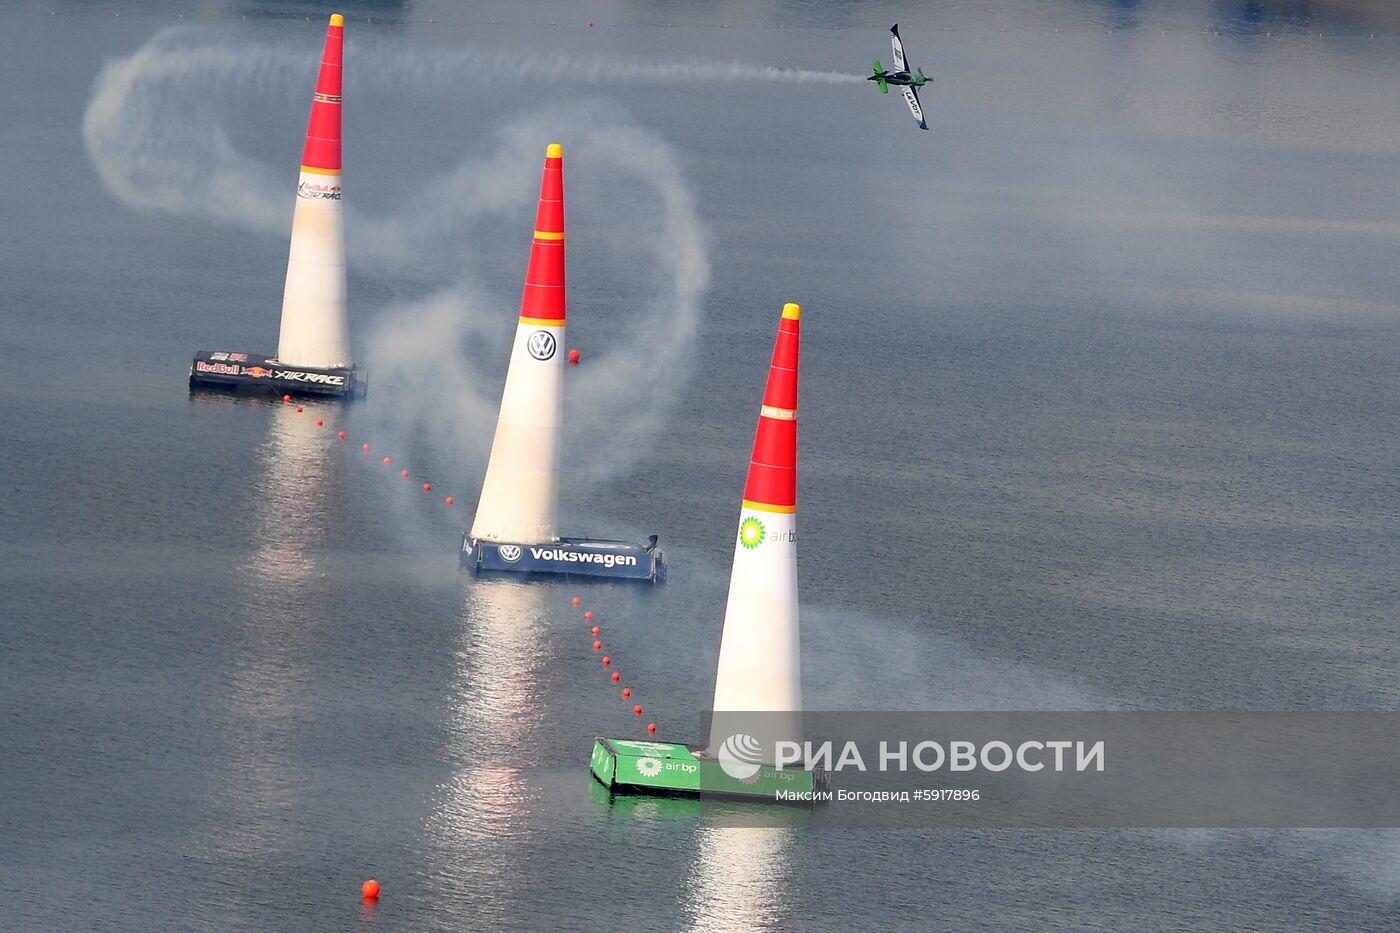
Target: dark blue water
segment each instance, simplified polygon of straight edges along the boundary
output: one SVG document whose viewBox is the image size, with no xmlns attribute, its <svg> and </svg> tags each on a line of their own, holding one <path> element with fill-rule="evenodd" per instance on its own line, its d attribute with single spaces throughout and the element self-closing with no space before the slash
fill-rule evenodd
<svg viewBox="0 0 1400 933">
<path fill-rule="evenodd" d="M 723 829 L 684 803 L 608 799 L 585 773 L 594 734 L 695 739 L 710 695 L 738 496 L 779 307 L 804 304 L 800 513 L 805 698 L 812 709 L 1395 709 L 1400 706 L 1400 446 L 1398 442 L 1400 37 L 1387 4 L 1120 3 L 874 4 L 488 6 L 421 3 L 348 5 L 346 174 L 353 329 L 372 395 L 355 408 L 188 396 L 184 372 L 197 346 L 274 349 L 293 175 L 326 8 L 310 4 L 162 3 L 19 3 L 0 12 L 0 459 L 0 928 L 15 929 L 752 929 L 1378 929 L 1397 926 L 1400 844 L 1394 832 L 850 831 Z M 569 532 L 663 536 L 673 573 L 658 589 L 473 580 L 456 572 L 456 546 L 478 491 L 518 295 L 543 145 L 565 144 L 570 233 L 570 340 L 585 356 L 570 378 L 563 524 Z M 715 62 L 860 73 L 897 19 L 926 88 L 929 134 L 865 82 L 759 77 Z M 646 714 L 637 720 L 601 673 L 573 595 L 581 595 Z M 111 60 L 137 81 L 107 109 Z M 357 897 L 367 876 L 385 886 L 377 907 Z M 654 82 L 617 73 L 627 63 L 656 66 Z"/>
</svg>

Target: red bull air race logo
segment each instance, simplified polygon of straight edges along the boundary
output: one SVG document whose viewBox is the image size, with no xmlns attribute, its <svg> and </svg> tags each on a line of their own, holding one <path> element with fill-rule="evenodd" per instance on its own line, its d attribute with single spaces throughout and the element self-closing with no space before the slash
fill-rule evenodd
<svg viewBox="0 0 1400 933">
<path fill-rule="evenodd" d="M 346 377 L 326 373 L 288 370 L 276 370 L 271 373 L 277 379 L 333 386 L 344 386 Z"/>
<path fill-rule="evenodd" d="M 329 184 L 318 182 L 302 181 L 298 183 L 297 196 L 304 199 L 315 200 L 341 200 L 341 186 L 337 184 Z"/>
</svg>

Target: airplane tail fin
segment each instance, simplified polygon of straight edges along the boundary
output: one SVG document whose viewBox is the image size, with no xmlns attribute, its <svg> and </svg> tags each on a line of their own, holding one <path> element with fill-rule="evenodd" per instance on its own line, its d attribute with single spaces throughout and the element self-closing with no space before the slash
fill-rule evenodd
<svg viewBox="0 0 1400 933">
<path fill-rule="evenodd" d="M 885 78 L 885 72 L 881 64 L 878 60 L 873 60 L 873 78 L 877 81 L 881 94 L 888 94 L 888 87 Z"/>
</svg>

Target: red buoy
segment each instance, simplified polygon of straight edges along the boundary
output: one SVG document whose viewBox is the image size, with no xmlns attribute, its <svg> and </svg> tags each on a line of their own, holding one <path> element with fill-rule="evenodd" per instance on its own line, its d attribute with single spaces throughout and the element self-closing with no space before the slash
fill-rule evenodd
<svg viewBox="0 0 1400 933">
<path fill-rule="evenodd" d="M 620 681 L 620 673 L 614 672 L 612 675 L 612 679 L 615 683 Z"/>
<path fill-rule="evenodd" d="M 595 652 L 601 650 L 601 642 L 596 640 L 593 644 L 593 649 Z"/>
<path fill-rule="evenodd" d="M 345 440 L 346 436 L 345 431 L 339 431 L 338 434 L 338 439 Z"/>
<path fill-rule="evenodd" d="M 297 406 L 296 411 L 296 412 L 301 413 L 303 412 L 303 407 L 301 406 Z"/>
<path fill-rule="evenodd" d="M 378 898 L 380 890 L 380 885 L 375 879 L 368 879 L 362 885 L 362 893 L 364 898 L 373 900 Z"/>
<path fill-rule="evenodd" d="M 590 632 L 596 636 L 600 634 L 600 628 L 597 626 L 593 626 Z"/>
<path fill-rule="evenodd" d="M 606 666 L 610 665 L 611 661 L 610 656 L 604 656 L 602 659 L 602 665 Z"/>
<path fill-rule="evenodd" d="M 316 421 L 316 426 L 320 427 L 323 426 L 323 419 L 318 418 Z"/>
<path fill-rule="evenodd" d="M 640 716 L 642 712 L 642 705 L 636 705 L 633 707 L 634 715 Z"/>
<path fill-rule="evenodd" d="M 585 621 L 592 621 L 592 612 L 587 610 L 584 614 Z"/>
<path fill-rule="evenodd" d="M 362 450 L 367 453 L 370 449 L 370 445 L 371 444 L 367 443 L 362 444 Z"/>
<path fill-rule="evenodd" d="M 580 605 L 580 597 L 575 596 L 572 600 L 572 605 L 576 607 Z"/>
<path fill-rule="evenodd" d="M 284 404 L 290 404 L 291 398 L 289 394 L 284 394 L 283 399 Z"/>
<path fill-rule="evenodd" d="M 428 492 L 432 489 L 429 483 L 423 483 L 423 491 Z"/>
<path fill-rule="evenodd" d="M 630 688 L 624 688 L 622 694 L 624 698 L 629 698 L 631 693 Z"/>
<path fill-rule="evenodd" d="M 408 478 L 409 472 L 406 468 L 401 471 L 401 477 Z"/>
<path fill-rule="evenodd" d="M 568 356 L 568 362 L 572 365 L 578 365 L 581 357 L 578 350 L 574 349 L 569 351 Z"/>
<path fill-rule="evenodd" d="M 445 498 L 445 504 L 449 506 L 454 505 L 454 499 L 450 496 Z"/>
<path fill-rule="evenodd" d="M 655 733 L 656 729 L 656 725 L 653 721 L 648 724 L 648 733 Z"/>
<path fill-rule="evenodd" d="M 387 456 L 383 458 L 383 462 L 387 465 L 391 463 L 391 458 Z"/>
</svg>

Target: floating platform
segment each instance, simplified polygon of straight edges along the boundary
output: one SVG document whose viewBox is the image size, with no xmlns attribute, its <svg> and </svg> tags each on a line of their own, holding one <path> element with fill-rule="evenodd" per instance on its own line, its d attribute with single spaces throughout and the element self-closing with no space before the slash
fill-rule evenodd
<svg viewBox="0 0 1400 933">
<path fill-rule="evenodd" d="M 655 544 L 655 536 L 645 545 L 618 541 L 565 538 L 541 544 L 518 544 L 477 539 L 467 534 L 463 538 L 460 556 L 461 566 L 474 572 L 496 572 L 592 576 L 616 579 L 662 582 L 665 576 L 665 555 Z"/>
<path fill-rule="evenodd" d="M 353 367 L 324 369 L 284 364 L 273 358 L 242 352 L 200 350 L 196 353 L 189 372 L 190 389 L 214 389 L 243 392 L 265 392 L 276 395 L 313 396 L 340 398 L 364 397 L 367 389 L 367 379 L 363 371 Z"/>
<path fill-rule="evenodd" d="M 761 766 L 742 780 L 726 772 L 719 761 L 704 754 L 704 747 L 662 742 L 604 738 L 598 737 L 589 762 L 593 777 L 614 793 L 721 797 L 804 806 L 815 804 L 815 792 L 826 790 L 825 771 Z"/>
</svg>

